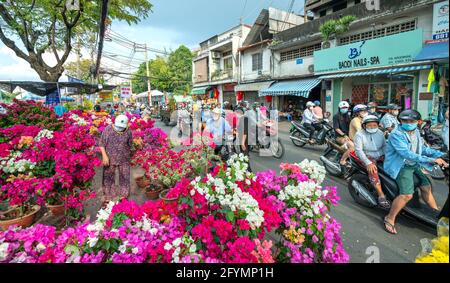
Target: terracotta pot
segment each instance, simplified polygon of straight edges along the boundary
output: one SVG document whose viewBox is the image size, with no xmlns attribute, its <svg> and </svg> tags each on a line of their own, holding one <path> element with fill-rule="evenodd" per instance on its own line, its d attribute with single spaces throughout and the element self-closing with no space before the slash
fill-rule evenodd
<svg viewBox="0 0 450 283">
<path fill-rule="evenodd" d="M 16 225 L 23 227 L 23 228 L 31 226 L 33 224 L 35 215 L 41 208 L 42 207 L 36 205 L 32 207 L 32 211 L 26 215 L 19 218 L 7 220 L 0 221 L 0 230 L 7 230 L 9 226 Z"/>
<path fill-rule="evenodd" d="M 166 196 L 169 191 L 169 189 L 165 189 L 160 192 L 159 197 L 161 199 L 165 202 L 169 203 L 170 202 L 175 202 L 179 199 L 177 198 L 167 198 Z"/>
<path fill-rule="evenodd" d="M 143 176 L 135 178 L 135 181 L 138 187 L 138 188 L 142 189 L 146 188 L 150 186 L 150 180 L 149 180 L 145 178 L 143 177 L 145 176 Z"/>
<path fill-rule="evenodd" d="M 146 192 L 145 193 L 148 199 L 154 200 L 158 199 L 159 195 L 160 195 L 161 189 L 157 189 L 153 190 L 146 190 Z"/>
<path fill-rule="evenodd" d="M 56 205 L 52 205 L 46 204 L 46 206 L 51 212 L 54 216 L 59 216 L 64 214 L 64 204 Z"/>
</svg>

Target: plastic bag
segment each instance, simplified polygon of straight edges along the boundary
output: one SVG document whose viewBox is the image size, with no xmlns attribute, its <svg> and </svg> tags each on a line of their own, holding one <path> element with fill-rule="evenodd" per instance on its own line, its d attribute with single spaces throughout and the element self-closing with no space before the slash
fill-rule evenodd
<svg viewBox="0 0 450 283">
<path fill-rule="evenodd" d="M 422 248 L 421 252 L 419 254 L 416 258 L 415 263 L 449 263 L 449 218 L 441 218 L 438 223 L 437 229 L 437 233 L 438 237 L 432 240 L 428 239 L 423 239 L 420 241 Z"/>
</svg>

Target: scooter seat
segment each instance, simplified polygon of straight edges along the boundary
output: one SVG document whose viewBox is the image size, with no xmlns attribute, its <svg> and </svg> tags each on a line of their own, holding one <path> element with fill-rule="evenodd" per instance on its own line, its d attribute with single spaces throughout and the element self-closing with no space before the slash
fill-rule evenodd
<svg viewBox="0 0 450 283">
<path fill-rule="evenodd" d="M 389 188 L 393 195 L 390 197 L 395 197 L 399 195 L 400 191 L 397 182 L 392 178 L 384 171 L 382 166 L 377 166 L 378 170 L 378 172 L 382 186 L 386 188 Z M 414 182 L 415 190 L 417 190 L 419 186 L 420 181 L 418 177 L 415 175 L 413 176 Z"/>
</svg>

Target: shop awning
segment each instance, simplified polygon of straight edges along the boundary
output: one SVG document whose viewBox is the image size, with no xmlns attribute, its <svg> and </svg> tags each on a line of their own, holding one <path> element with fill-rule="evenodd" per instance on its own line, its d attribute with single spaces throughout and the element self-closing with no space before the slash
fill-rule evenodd
<svg viewBox="0 0 450 283">
<path fill-rule="evenodd" d="M 261 90 L 267 89 L 275 82 L 273 81 L 267 81 L 263 82 L 258 82 L 243 84 L 236 85 L 234 89 L 236 93 L 237 92 L 240 91 L 244 92 L 248 92 L 253 91 L 258 92 Z"/>
<path fill-rule="evenodd" d="M 204 95 L 206 92 L 210 87 L 211 86 L 205 86 L 201 87 L 193 88 L 191 92 L 192 95 Z"/>
<path fill-rule="evenodd" d="M 446 42 L 430 43 L 425 45 L 421 51 L 416 57 L 413 61 L 418 61 L 437 60 L 448 59 L 449 57 L 449 45 L 448 41 Z"/>
<path fill-rule="evenodd" d="M 308 98 L 310 91 L 320 83 L 321 79 L 316 78 L 312 79 L 307 79 L 291 81 L 284 81 L 278 82 L 274 84 L 267 89 L 262 90 L 258 93 L 260 97 L 265 96 L 283 96 L 285 95 L 300 96 Z"/>
<path fill-rule="evenodd" d="M 374 70 L 370 71 L 354 72 L 344 73 L 340 73 L 328 75 L 325 75 L 318 78 L 320 79 L 324 79 L 343 78 L 361 76 L 383 75 L 384 74 L 394 74 L 422 70 L 431 69 L 431 65 L 421 65 L 417 66 L 411 66 L 394 68 L 382 69 Z"/>
</svg>

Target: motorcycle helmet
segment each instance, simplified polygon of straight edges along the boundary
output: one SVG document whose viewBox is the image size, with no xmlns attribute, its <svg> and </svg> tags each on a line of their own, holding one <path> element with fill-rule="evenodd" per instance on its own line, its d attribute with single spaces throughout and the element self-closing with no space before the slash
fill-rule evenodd
<svg viewBox="0 0 450 283">
<path fill-rule="evenodd" d="M 401 109 L 401 107 L 394 103 L 392 103 L 388 105 L 387 108 L 389 110 L 397 110 Z"/>
<path fill-rule="evenodd" d="M 373 108 L 378 106 L 379 105 L 375 102 L 370 102 L 367 104 L 368 108 Z"/>
<path fill-rule="evenodd" d="M 379 123 L 379 120 L 377 116 L 373 115 L 367 115 L 367 116 L 363 118 L 362 123 L 362 125 L 364 125 L 368 123 L 373 122 Z"/>
<path fill-rule="evenodd" d="M 313 102 L 309 101 L 306 103 L 306 108 L 312 107 L 316 106 L 315 105 Z"/>
<path fill-rule="evenodd" d="M 410 120 L 417 121 L 421 120 L 421 115 L 418 111 L 410 109 L 402 111 L 398 116 L 398 120 L 400 121 L 405 120 Z"/>
<path fill-rule="evenodd" d="M 349 108 L 350 106 L 348 102 L 346 101 L 341 101 L 338 106 L 340 108 Z"/>
<path fill-rule="evenodd" d="M 367 106 L 362 104 L 360 104 L 356 105 L 353 109 L 353 112 L 356 113 L 358 113 L 362 111 L 367 111 Z"/>
</svg>

